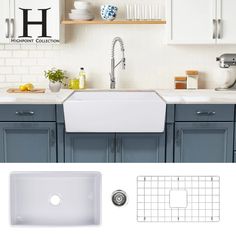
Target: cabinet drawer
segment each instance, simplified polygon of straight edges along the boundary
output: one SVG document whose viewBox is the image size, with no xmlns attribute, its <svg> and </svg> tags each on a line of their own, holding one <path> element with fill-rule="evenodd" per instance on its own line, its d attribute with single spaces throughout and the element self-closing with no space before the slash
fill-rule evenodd
<svg viewBox="0 0 236 236">
<path fill-rule="evenodd" d="M 199 104 L 193 105 L 176 105 L 176 109 L 175 120 L 178 121 L 233 121 L 234 119 L 234 105 L 210 105 L 206 104 L 197 105 Z"/>
<path fill-rule="evenodd" d="M 0 105 L 0 121 L 55 121 L 55 106 L 53 105 Z"/>
</svg>

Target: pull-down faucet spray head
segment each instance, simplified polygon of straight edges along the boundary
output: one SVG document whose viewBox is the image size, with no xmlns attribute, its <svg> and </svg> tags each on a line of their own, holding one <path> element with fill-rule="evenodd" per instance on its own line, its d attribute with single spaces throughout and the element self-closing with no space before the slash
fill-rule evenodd
<svg viewBox="0 0 236 236">
<path fill-rule="evenodd" d="M 120 64 L 122 64 L 122 69 L 124 70 L 126 66 L 126 64 L 124 44 L 123 40 L 119 37 L 115 37 L 112 42 L 112 46 L 111 59 L 111 65 L 110 82 L 111 82 L 110 87 L 111 89 L 115 89 L 115 83 L 116 85 L 115 78 L 115 68 Z M 122 58 L 116 65 L 115 60 L 115 46 L 117 42 L 119 42 L 121 49 L 122 54 Z"/>
</svg>

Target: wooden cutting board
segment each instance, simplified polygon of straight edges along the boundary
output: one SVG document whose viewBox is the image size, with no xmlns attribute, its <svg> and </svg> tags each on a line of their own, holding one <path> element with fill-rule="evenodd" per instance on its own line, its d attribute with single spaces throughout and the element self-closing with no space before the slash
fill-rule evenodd
<svg viewBox="0 0 236 236">
<path fill-rule="evenodd" d="M 38 88 L 31 90 L 33 91 L 21 91 L 20 89 L 16 88 L 10 88 L 6 91 L 9 93 L 45 93 L 45 90 L 47 89 L 40 88 L 36 89 Z"/>
</svg>

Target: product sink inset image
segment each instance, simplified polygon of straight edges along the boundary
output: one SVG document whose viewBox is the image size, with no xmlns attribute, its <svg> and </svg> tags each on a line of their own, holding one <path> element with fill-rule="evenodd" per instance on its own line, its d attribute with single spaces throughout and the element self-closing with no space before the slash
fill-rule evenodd
<svg viewBox="0 0 236 236">
<path fill-rule="evenodd" d="M 99 225 L 101 220 L 101 174 L 98 172 L 15 172 L 11 174 L 10 183 L 10 191 L 11 225 L 49 225 L 60 226 Z"/>
<path fill-rule="evenodd" d="M 69 132 L 163 132 L 165 125 L 166 104 L 164 101 L 155 91 L 120 91 L 98 91 L 76 92 L 63 104 L 64 110 L 66 131 Z"/>
</svg>

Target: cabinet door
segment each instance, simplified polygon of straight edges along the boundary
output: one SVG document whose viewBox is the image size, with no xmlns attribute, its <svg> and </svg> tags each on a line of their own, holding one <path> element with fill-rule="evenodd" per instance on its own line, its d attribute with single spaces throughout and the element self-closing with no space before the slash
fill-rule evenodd
<svg viewBox="0 0 236 236">
<path fill-rule="evenodd" d="M 180 44 L 212 44 L 216 43 L 216 25 L 216 0 L 167 0 L 167 39 L 169 43 Z"/>
<path fill-rule="evenodd" d="M 114 162 L 114 137 L 116 137 L 112 134 L 105 134 L 77 133 L 66 133 L 65 136 L 65 162 L 99 163 Z"/>
<path fill-rule="evenodd" d="M 1 122 L 0 125 L 0 162 L 6 162 L 23 163 L 21 162 L 33 163 L 56 162 L 56 127 L 55 123 L 49 122 Z"/>
<path fill-rule="evenodd" d="M 10 31 L 10 5 L 9 0 L 1 0 L 0 15 L 0 43 L 9 43 Z"/>
<path fill-rule="evenodd" d="M 217 0 L 217 13 L 218 23 L 217 21 L 218 27 L 218 36 L 217 34 L 218 43 L 223 44 L 235 44 L 236 42 L 235 20 L 235 18 L 236 0 Z"/>
<path fill-rule="evenodd" d="M 60 37 L 60 5 L 61 1 L 57 0 L 42 0 L 38 1 L 26 0 L 14 0 L 14 5 L 11 9 L 11 16 L 14 21 L 14 35 L 10 42 L 15 43 L 59 43 Z"/>
<path fill-rule="evenodd" d="M 117 134 L 116 149 L 116 161 L 118 162 L 137 163 L 143 163 L 164 162 L 165 160 L 165 135 L 164 133 L 158 134 L 157 133 L 153 134 L 132 134 L 128 133 L 130 134 Z"/>
<path fill-rule="evenodd" d="M 233 122 L 176 122 L 175 127 L 175 162 L 199 163 L 222 162 L 232 162 L 233 158 Z"/>
</svg>

